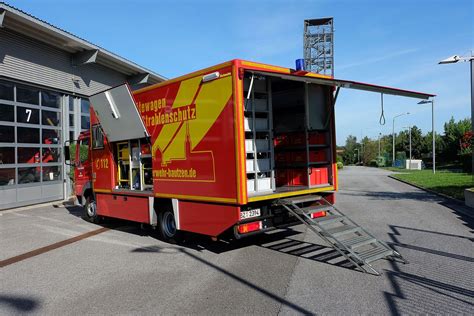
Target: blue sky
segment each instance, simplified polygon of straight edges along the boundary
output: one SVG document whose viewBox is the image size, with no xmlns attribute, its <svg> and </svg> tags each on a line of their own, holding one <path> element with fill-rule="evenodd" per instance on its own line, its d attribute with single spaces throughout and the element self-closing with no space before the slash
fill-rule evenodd
<svg viewBox="0 0 474 316">
<path fill-rule="evenodd" d="M 474 0 L 443 1 L 404 0 L 396 1 L 251 1 L 247 0 L 235 1 L 144 1 L 89 1 L 17 1 L 9 0 L 8 3 L 48 22 L 170 78 L 235 58 L 245 59 L 294 68 L 294 60 L 302 57 L 303 19 L 333 16 L 335 20 L 335 77 L 438 94 L 435 100 L 435 122 L 437 131 L 442 131 L 442 124 L 450 118 L 461 119 L 470 116 L 470 76 L 468 63 L 437 65 L 438 61 L 452 55 L 469 55 L 474 48 Z M 431 130 L 431 105 L 417 105 L 417 100 L 408 98 L 384 96 L 386 125 L 379 125 L 380 107 L 380 96 L 374 93 L 342 90 L 336 106 L 337 142 L 342 145 L 348 135 L 376 137 L 378 133 L 391 134 L 393 116 L 407 111 L 412 114 L 396 119 L 396 131 L 407 125 L 417 125 L 424 132 Z"/>
</svg>

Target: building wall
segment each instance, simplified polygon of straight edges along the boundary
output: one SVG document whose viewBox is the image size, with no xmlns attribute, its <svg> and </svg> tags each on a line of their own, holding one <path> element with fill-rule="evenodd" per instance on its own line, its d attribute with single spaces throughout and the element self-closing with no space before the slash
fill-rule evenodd
<svg viewBox="0 0 474 316">
<path fill-rule="evenodd" d="M 8 29 L 0 28 L 0 76 L 16 79 L 72 93 L 88 96 L 125 82 L 127 78 L 123 75 L 110 69 L 97 64 L 89 64 L 78 66 L 72 66 L 72 54 L 16 33 Z"/>
<path fill-rule="evenodd" d="M 0 210 L 15 207 L 67 198 L 71 193 L 71 182 L 69 176 L 69 169 L 64 160 L 63 145 L 65 141 L 77 137 L 81 130 L 88 128 L 89 120 L 88 102 L 87 97 L 93 94 L 125 82 L 126 76 L 113 70 L 97 64 L 91 64 L 73 67 L 71 54 L 9 30 L 0 27 L 0 85 L 4 85 L 0 88 Z M 34 99 L 26 99 L 22 93 L 30 93 Z M 10 86 L 13 94 L 9 96 Z"/>
</svg>

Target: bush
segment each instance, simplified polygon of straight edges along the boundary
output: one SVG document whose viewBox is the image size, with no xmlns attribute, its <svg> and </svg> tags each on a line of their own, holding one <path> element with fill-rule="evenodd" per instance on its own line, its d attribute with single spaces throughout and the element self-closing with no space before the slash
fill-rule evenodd
<svg viewBox="0 0 474 316">
<path fill-rule="evenodd" d="M 387 161 L 385 157 L 383 156 L 378 156 L 376 159 L 377 163 L 377 167 L 383 167 L 387 166 Z"/>
<path fill-rule="evenodd" d="M 374 159 L 370 161 L 369 164 L 370 167 L 378 167 L 378 163 L 376 159 Z"/>
<path fill-rule="evenodd" d="M 468 173 L 472 171 L 472 153 L 463 153 L 460 155 L 460 159 L 462 166 L 462 168 L 464 172 Z"/>
<path fill-rule="evenodd" d="M 343 165 L 344 166 L 342 162 L 338 161 L 337 164 L 337 169 L 343 169 Z"/>
</svg>

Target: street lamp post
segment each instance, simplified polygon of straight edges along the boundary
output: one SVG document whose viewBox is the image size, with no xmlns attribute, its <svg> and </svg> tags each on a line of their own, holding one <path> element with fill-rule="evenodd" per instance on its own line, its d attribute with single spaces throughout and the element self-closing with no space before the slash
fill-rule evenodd
<svg viewBox="0 0 474 316">
<path fill-rule="evenodd" d="M 396 166 L 395 165 L 395 134 L 394 130 L 395 118 L 405 115 L 409 115 L 410 114 L 408 111 L 407 113 L 403 113 L 395 116 L 393 117 L 392 128 L 392 134 L 393 148 L 392 163 L 392 167 Z"/>
<path fill-rule="evenodd" d="M 357 151 L 357 163 L 359 163 L 359 149 L 358 148 L 354 149 Z"/>
<path fill-rule="evenodd" d="M 461 56 L 455 55 L 447 58 L 439 62 L 438 64 L 445 64 L 456 63 L 460 61 L 465 62 L 469 61 L 470 63 L 471 85 L 471 130 L 474 131 L 474 57 L 471 50 L 471 56 L 467 57 L 468 56 Z M 474 167 L 474 151 L 473 149 L 472 158 L 472 164 Z"/>
<path fill-rule="evenodd" d="M 378 155 L 380 158 L 381 154 L 381 133 L 379 133 L 378 138 Z"/>
<path fill-rule="evenodd" d="M 411 170 L 412 153 L 412 145 L 411 130 L 411 126 L 408 126 L 404 128 L 407 128 L 409 131 L 409 170 Z"/>
<path fill-rule="evenodd" d="M 436 173 L 435 162 L 435 138 L 434 119 L 434 99 L 430 100 L 423 100 L 417 103 L 420 104 L 424 104 L 431 103 L 432 107 L 432 160 L 433 168 L 432 166 L 433 172 L 434 175 Z"/>
</svg>

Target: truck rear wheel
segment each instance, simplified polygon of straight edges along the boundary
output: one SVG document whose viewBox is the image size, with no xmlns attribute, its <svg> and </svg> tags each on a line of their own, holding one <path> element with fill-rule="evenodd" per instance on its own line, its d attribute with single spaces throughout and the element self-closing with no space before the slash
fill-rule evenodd
<svg viewBox="0 0 474 316">
<path fill-rule="evenodd" d="M 158 217 L 159 223 L 159 230 L 160 236 L 163 241 L 175 243 L 181 242 L 182 234 L 177 228 L 173 210 L 166 210 L 159 213 Z"/>
<path fill-rule="evenodd" d="M 83 208 L 84 208 L 83 217 L 86 220 L 92 223 L 97 223 L 99 222 L 99 218 L 97 214 L 97 211 L 96 202 L 93 196 L 88 194 L 85 198 L 85 202 Z"/>
</svg>

